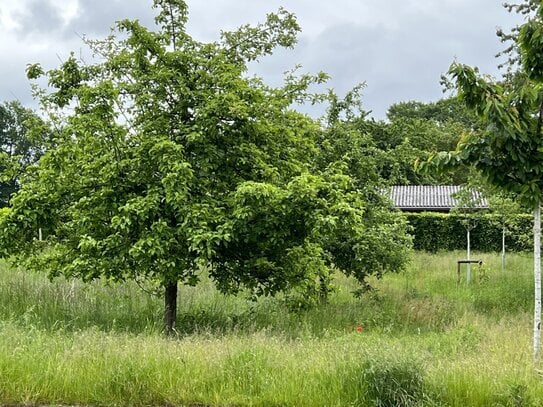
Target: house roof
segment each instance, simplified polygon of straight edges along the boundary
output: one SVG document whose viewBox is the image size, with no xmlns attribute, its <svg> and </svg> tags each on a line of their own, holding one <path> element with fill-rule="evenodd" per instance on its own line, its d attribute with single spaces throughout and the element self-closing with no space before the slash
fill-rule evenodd
<svg viewBox="0 0 543 407">
<path fill-rule="evenodd" d="M 402 210 L 410 211 L 447 211 L 457 206 L 458 201 L 452 196 L 462 190 L 462 186 L 437 185 L 439 186 L 392 186 L 390 193 L 390 197 L 396 207 Z M 479 191 L 472 191 L 472 196 L 473 208 L 480 209 L 488 208 L 488 202 Z"/>
</svg>

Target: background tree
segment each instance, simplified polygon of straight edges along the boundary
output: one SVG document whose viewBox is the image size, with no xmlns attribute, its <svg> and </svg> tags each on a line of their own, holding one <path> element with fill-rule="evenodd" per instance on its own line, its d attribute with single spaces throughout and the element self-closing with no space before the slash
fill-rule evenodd
<svg viewBox="0 0 543 407">
<path fill-rule="evenodd" d="M 20 176 L 29 165 L 36 162 L 43 152 L 46 145 L 46 136 L 47 132 L 40 118 L 31 110 L 22 106 L 19 102 L 15 101 L 0 103 L 0 207 L 7 206 L 10 198 L 14 192 L 18 190 L 20 180 Z M 30 132 L 30 127 L 35 130 Z"/>
<path fill-rule="evenodd" d="M 489 197 L 489 206 L 494 219 L 494 223 L 500 227 L 502 231 L 502 243 L 501 247 L 502 265 L 502 271 L 506 272 L 506 262 L 507 238 L 515 236 L 516 240 L 523 242 L 524 246 L 529 247 L 530 236 L 526 231 L 519 227 L 517 220 L 520 215 L 528 213 L 519 202 L 515 200 L 513 195 L 500 191 L 493 191 L 492 188 L 487 188 L 485 195 Z"/>
<path fill-rule="evenodd" d="M 17 254 L 32 268 L 87 281 L 101 277 L 115 280 L 156 279 L 164 288 L 166 329 L 170 332 L 174 330 L 178 282 L 195 286 L 204 268 L 224 293 L 245 289 L 257 296 L 302 287 L 308 295 L 318 291 L 334 266 L 364 282 L 366 277 L 402 267 L 409 244 L 402 218 L 387 208 L 367 201 L 342 163 L 316 166 L 318 125 L 306 116 L 291 110 L 289 106 L 308 97 L 308 86 L 326 79 L 325 74 L 288 76 L 283 88 L 270 88 L 257 78 L 246 78 L 247 63 L 271 53 L 276 46 L 293 47 L 299 28 L 293 15 L 283 10 L 267 16 L 266 23 L 223 33 L 220 42 L 200 43 L 186 34 L 187 8 L 183 0 L 156 0 L 158 31 L 152 31 L 135 21 L 121 20 L 112 35 L 104 40 L 87 42 L 102 61 L 86 66 L 71 56 L 58 68 L 46 72 L 37 64 L 28 67 L 29 78 L 47 77 L 50 88 L 39 91 L 41 103 L 55 129 L 56 145 L 48 150 L 28 176 L 12 202 L 11 210 L 2 219 L 2 248 L 4 253 Z M 34 239 L 37 225 L 43 225 L 47 242 L 41 243 Z"/>
<path fill-rule="evenodd" d="M 438 151 L 454 149 L 462 133 L 477 127 L 477 118 L 461 103 L 452 99 L 444 99 L 433 103 L 410 102 L 398 103 L 389 108 L 389 122 L 370 119 L 360 104 L 362 86 L 354 88 L 343 100 L 332 93 L 328 95 L 330 106 L 326 120 L 325 143 L 321 145 L 329 158 L 344 156 L 349 163 L 350 175 L 366 183 L 368 177 L 380 178 L 388 185 L 399 184 L 408 185 L 463 184 L 467 182 L 469 171 L 465 168 L 460 168 L 451 174 L 425 174 L 415 171 L 414 164 L 417 160 L 424 160 Z"/>
<path fill-rule="evenodd" d="M 461 125 L 465 128 L 471 129 L 480 128 L 480 123 L 479 118 L 460 101 L 457 98 L 449 97 L 433 102 L 426 103 L 414 101 L 402 102 L 391 105 L 387 112 L 387 117 L 390 122 L 404 119 L 416 119 L 434 123 L 440 126 L 445 126 L 450 123 L 456 123 Z M 457 135 L 450 141 L 454 142 L 458 139 Z"/>
</svg>

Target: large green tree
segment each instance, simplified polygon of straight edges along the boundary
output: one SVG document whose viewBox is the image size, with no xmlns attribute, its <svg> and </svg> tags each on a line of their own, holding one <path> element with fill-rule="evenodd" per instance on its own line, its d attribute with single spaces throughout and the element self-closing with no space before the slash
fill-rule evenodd
<svg viewBox="0 0 543 407">
<path fill-rule="evenodd" d="M 28 76 L 33 79 L 45 75 L 50 87 L 37 93 L 55 131 L 55 145 L 40 160 L 38 166 L 29 170 L 21 189 L 12 200 L 12 208 L 2 219 L 2 247 L 5 252 L 29 259 L 28 266 L 88 281 L 100 277 L 117 280 L 154 279 L 164 286 L 166 328 L 174 330 L 178 283 L 196 285 L 204 268 L 222 291 L 233 292 L 245 287 L 257 296 L 300 287 L 308 294 L 317 292 L 334 267 L 364 282 L 365 276 L 403 267 L 408 244 L 403 221 L 386 206 L 369 204 L 341 163 L 319 166 L 314 162 L 319 153 L 315 139 L 322 130 L 313 120 L 289 108 L 307 97 L 310 84 L 324 80 L 326 75 L 288 77 L 282 88 L 270 88 L 257 78 L 247 78 L 247 63 L 271 53 L 276 46 L 293 47 L 299 28 L 293 15 L 283 10 L 268 16 L 265 23 L 223 33 L 220 42 L 200 43 L 186 33 L 187 7 L 183 0 L 156 0 L 158 30 L 150 30 L 136 21 L 122 20 L 108 39 L 88 42 L 101 61 L 87 66 L 71 56 L 58 68 L 45 72 L 40 65 L 29 65 Z M 37 227 L 44 229 L 45 243 L 35 240 Z"/>
</svg>

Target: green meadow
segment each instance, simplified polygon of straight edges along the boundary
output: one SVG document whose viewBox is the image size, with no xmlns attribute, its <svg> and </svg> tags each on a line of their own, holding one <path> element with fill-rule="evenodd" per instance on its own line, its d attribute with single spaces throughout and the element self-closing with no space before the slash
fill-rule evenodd
<svg viewBox="0 0 543 407">
<path fill-rule="evenodd" d="M 0 405 L 83 405 L 280 406 L 543 406 L 543 376 L 531 363 L 531 346 L 533 295 L 532 257 L 528 254 L 509 254 L 506 273 L 501 272 L 501 260 L 497 254 L 475 254 L 485 265 L 473 267 L 471 285 L 466 285 L 464 269 L 459 286 L 456 281 L 456 262 L 464 253 L 414 254 L 407 271 L 371 281 L 374 290 L 355 297 L 356 282 L 338 274 L 327 302 L 308 307 L 294 297 L 262 298 L 255 302 L 243 295 L 225 296 L 217 292 L 205 277 L 198 287 L 181 287 L 176 338 L 166 338 L 161 332 L 163 303 L 150 286 L 140 287 L 134 283 L 112 284 L 100 281 L 89 284 L 61 279 L 49 281 L 46 276 L 0 264 Z"/>
</svg>

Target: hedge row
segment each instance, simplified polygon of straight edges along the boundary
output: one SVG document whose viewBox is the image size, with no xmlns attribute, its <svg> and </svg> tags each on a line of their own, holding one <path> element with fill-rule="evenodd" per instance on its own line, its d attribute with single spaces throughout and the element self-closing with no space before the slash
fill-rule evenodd
<svg viewBox="0 0 543 407">
<path fill-rule="evenodd" d="M 421 213 L 408 213 L 407 217 L 414 240 L 414 249 L 432 252 L 466 249 L 467 241 L 467 225 L 472 225 L 470 236 L 472 250 L 485 252 L 502 251 L 502 236 L 503 222 L 499 216 L 491 214 L 468 215 L 423 212 Z M 525 251 L 532 250 L 533 241 L 532 237 L 533 219 L 530 215 L 518 215 L 506 220 L 506 249 L 510 251 Z"/>
</svg>

